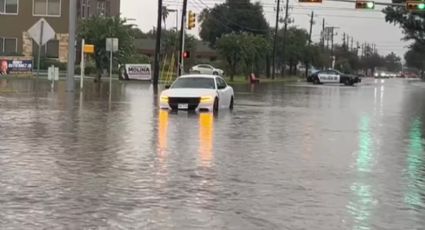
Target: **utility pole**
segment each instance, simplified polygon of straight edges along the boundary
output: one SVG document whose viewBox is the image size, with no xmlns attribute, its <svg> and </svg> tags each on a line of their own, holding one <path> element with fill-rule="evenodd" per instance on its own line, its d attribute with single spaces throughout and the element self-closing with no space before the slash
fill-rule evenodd
<svg viewBox="0 0 425 230">
<path fill-rule="evenodd" d="M 287 31 L 287 27 L 289 19 L 289 0 L 286 0 L 285 15 L 284 25 L 283 40 L 283 58 L 282 62 L 284 66 L 283 68 L 284 68 L 282 75 L 283 76 L 285 76 L 286 62 L 285 57 L 286 59 L 286 49 Z"/>
<path fill-rule="evenodd" d="M 76 24 L 77 4 L 76 0 L 70 0 L 69 3 L 69 29 L 68 34 L 69 32 L 68 47 L 68 53 L 67 74 L 67 91 L 74 91 L 75 84 L 74 80 L 75 66 L 75 59 L 76 51 L 75 46 Z"/>
<path fill-rule="evenodd" d="M 272 74 L 272 79 L 275 79 L 276 60 L 277 45 L 278 27 L 279 23 L 280 5 L 280 0 L 277 0 L 276 16 L 275 29 L 273 45 L 273 57 Z"/>
<path fill-rule="evenodd" d="M 354 49 L 354 45 L 353 47 L 354 43 L 354 40 L 352 36 L 351 39 L 351 49 L 353 52 Z"/>
<path fill-rule="evenodd" d="M 323 18 L 322 25 L 322 32 L 321 41 L 322 49 L 324 49 L 325 45 L 325 18 Z"/>
<path fill-rule="evenodd" d="M 342 46 L 345 50 L 346 42 L 346 34 L 344 31 L 343 36 L 343 44 Z"/>
<path fill-rule="evenodd" d="M 183 60 L 184 44 L 185 26 L 187 12 L 187 8 L 188 0 L 184 0 L 183 2 L 183 6 L 181 20 L 181 25 L 180 38 L 179 49 L 180 49 L 178 61 L 178 75 L 177 77 L 181 75 L 184 70 L 183 67 Z"/>
<path fill-rule="evenodd" d="M 309 38 L 308 42 L 308 46 L 309 48 L 312 42 L 312 30 L 314 22 L 314 11 L 312 11 L 311 14 L 310 23 Z M 309 64 L 308 57 L 307 60 L 305 64 L 305 69 L 306 79 L 308 76 Z"/>
<path fill-rule="evenodd" d="M 162 0 L 158 0 L 158 15 L 157 19 L 156 38 L 156 42 L 154 60 L 154 71 L 153 86 L 156 88 L 158 85 L 159 76 L 160 60 L 159 61 L 160 55 L 160 45 L 161 41 L 162 21 Z"/>
</svg>

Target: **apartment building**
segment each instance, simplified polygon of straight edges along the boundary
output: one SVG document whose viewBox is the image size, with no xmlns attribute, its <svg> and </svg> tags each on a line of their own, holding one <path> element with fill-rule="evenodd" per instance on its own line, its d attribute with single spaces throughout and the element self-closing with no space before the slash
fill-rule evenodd
<svg viewBox="0 0 425 230">
<path fill-rule="evenodd" d="M 56 59 L 61 62 L 67 62 L 68 50 L 69 0 L 0 0 L 0 59 L 14 59 L 33 58 L 38 51 L 38 46 L 32 40 L 27 31 L 38 21 L 43 17 L 56 33 L 55 38 L 42 47 L 41 56 L 48 58 Z M 78 17 L 82 19 L 95 16 L 119 16 L 120 8 L 120 0 L 77 0 Z"/>
</svg>

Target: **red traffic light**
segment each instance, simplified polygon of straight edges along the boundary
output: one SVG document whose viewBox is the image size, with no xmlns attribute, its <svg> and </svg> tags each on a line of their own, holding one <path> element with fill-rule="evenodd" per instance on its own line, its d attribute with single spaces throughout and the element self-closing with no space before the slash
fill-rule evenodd
<svg viewBox="0 0 425 230">
<path fill-rule="evenodd" d="M 186 58 L 190 58 L 190 52 L 188 51 L 184 51 L 183 54 L 183 58 L 188 59 Z"/>
</svg>

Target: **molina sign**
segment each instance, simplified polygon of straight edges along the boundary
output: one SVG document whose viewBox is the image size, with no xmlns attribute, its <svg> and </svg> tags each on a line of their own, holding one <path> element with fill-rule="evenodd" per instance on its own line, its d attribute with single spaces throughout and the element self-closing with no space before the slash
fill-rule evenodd
<svg viewBox="0 0 425 230">
<path fill-rule="evenodd" d="M 151 80 L 152 76 L 151 69 L 151 65 L 149 64 L 126 64 L 125 67 L 125 69 L 129 79 L 144 80 Z"/>
<path fill-rule="evenodd" d="M 0 59 L 0 75 L 11 74 L 25 74 L 32 73 L 33 65 L 33 64 L 32 60 L 16 60 L 4 59 Z"/>
</svg>

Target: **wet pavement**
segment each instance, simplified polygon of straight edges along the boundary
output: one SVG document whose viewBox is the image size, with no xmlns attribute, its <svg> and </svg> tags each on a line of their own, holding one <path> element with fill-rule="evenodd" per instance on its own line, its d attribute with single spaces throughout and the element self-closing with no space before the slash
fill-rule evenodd
<svg viewBox="0 0 425 230">
<path fill-rule="evenodd" d="M 425 229 L 425 155 L 424 151 L 425 109 L 425 82 L 395 79 L 383 80 L 366 79 L 356 87 L 334 86 L 315 86 L 304 83 L 285 84 L 235 85 L 236 97 L 234 112 L 222 111 L 216 117 L 209 113 L 196 114 L 181 112 L 176 114 L 158 110 L 151 85 L 134 82 L 114 82 L 113 92 L 109 98 L 109 84 L 96 85 L 87 83 L 84 92 L 65 93 L 65 82 L 59 82 L 53 93 L 47 80 L 38 82 L 23 79 L 2 80 L 0 85 L 0 229 L 324 229 Z"/>
</svg>

